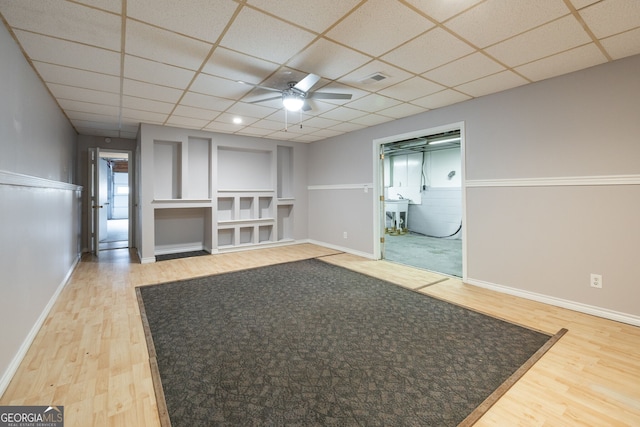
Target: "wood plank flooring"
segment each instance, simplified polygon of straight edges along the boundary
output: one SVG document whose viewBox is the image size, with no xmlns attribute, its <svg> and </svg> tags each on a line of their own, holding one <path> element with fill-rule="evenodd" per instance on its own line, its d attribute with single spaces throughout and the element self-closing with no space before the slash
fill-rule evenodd
<svg viewBox="0 0 640 427">
<path fill-rule="evenodd" d="M 569 332 L 477 422 L 475 426 L 640 426 L 640 328 L 463 284 L 460 280 L 383 261 L 374 261 L 313 245 L 305 244 L 160 262 L 153 264 L 139 264 L 128 250 L 105 251 L 100 258 L 85 256 L 72 275 L 1 400 L 0 405 L 65 405 L 65 426 L 160 426 L 159 422 L 144 337 L 135 292 L 136 286 L 170 281 L 316 257 L 370 275 L 519 324 L 552 334 L 565 327 Z"/>
</svg>

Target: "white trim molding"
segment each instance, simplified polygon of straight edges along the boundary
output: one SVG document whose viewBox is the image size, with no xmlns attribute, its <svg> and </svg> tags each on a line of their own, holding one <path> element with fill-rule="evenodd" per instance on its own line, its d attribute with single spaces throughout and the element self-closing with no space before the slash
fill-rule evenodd
<svg viewBox="0 0 640 427">
<path fill-rule="evenodd" d="M 640 326 L 640 316 L 619 312 L 585 304 L 519 289 L 470 278 L 468 278 L 465 283 L 475 286 L 514 296 L 547 304 L 591 315 L 636 326 Z"/>
<path fill-rule="evenodd" d="M 365 183 L 363 184 L 341 184 L 319 185 L 311 185 L 306 188 L 309 190 L 360 190 L 364 189 L 366 193 L 368 190 L 373 188 L 373 183 Z"/>
<path fill-rule="evenodd" d="M 47 179 L 38 177 L 0 170 L 0 185 L 7 185 L 42 188 L 66 190 L 75 191 L 82 190 L 82 186 Z"/>
<path fill-rule="evenodd" d="M 524 178 L 502 179 L 472 179 L 465 182 L 467 188 L 480 187 L 536 187 L 559 186 L 592 186 L 615 185 L 640 185 L 640 174 L 635 174 L 631 175 L 615 175 L 593 176 L 557 177 Z"/>
<path fill-rule="evenodd" d="M 343 252 L 358 256 L 369 259 L 376 260 L 376 258 L 373 254 L 355 250 L 345 247 L 315 240 L 309 238 L 308 243 Z"/>
</svg>

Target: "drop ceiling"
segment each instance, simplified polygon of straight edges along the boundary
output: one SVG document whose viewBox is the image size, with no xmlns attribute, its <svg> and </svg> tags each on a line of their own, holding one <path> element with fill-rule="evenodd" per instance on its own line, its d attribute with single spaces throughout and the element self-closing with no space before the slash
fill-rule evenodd
<svg viewBox="0 0 640 427">
<path fill-rule="evenodd" d="M 640 53 L 640 0 L 305 0 L 76 0 L 0 0 L 0 12 L 4 23 L 79 134 L 133 139 L 141 122 L 276 139 L 311 142 L 564 74 Z M 282 89 L 310 73 L 322 76 L 312 90 L 353 94 L 351 100 L 309 100 L 312 111 L 287 114 L 287 130 L 281 101 L 254 102 L 274 94 L 238 81 Z M 385 79 L 371 78 L 379 73 Z"/>
</svg>

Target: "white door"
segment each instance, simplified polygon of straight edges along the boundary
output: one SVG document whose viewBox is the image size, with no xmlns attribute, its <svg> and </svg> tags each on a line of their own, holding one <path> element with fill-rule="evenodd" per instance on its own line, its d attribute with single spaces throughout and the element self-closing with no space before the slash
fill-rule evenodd
<svg viewBox="0 0 640 427">
<path fill-rule="evenodd" d="M 107 232 L 107 216 L 105 206 L 107 193 L 106 188 L 106 162 L 100 160 L 100 148 L 89 148 L 89 162 L 88 166 L 89 178 L 89 201 L 88 218 L 90 238 L 90 251 L 97 256 L 99 252 L 100 235 L 106 236 Z"/>
</svg>

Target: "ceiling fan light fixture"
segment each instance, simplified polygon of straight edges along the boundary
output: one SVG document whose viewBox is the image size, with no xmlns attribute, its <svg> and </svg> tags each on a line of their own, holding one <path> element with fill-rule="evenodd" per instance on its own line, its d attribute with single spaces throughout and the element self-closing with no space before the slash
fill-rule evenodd
<svg viewBox="0 0 640 427">
<path fill-rule="evenodd" d="M 283 94 L 283 104 L 286 109 L 293 112 L 298 111 L 303 107 L 304 101 L 300 96 L 293 94 Z"/>
</svg>

